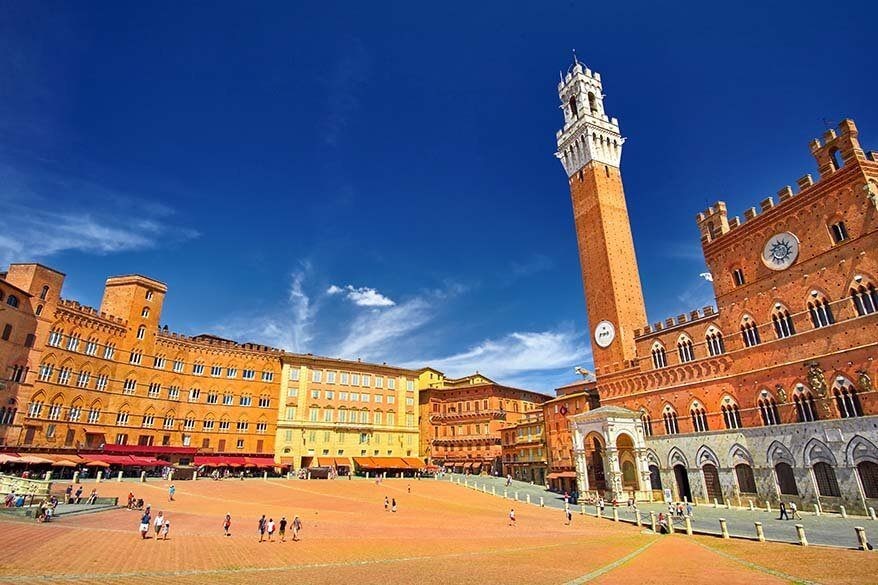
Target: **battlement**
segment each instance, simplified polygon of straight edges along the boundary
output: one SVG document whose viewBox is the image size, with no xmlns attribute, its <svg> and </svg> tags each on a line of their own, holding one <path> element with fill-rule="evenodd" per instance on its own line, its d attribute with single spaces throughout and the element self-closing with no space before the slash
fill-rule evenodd
<svg viewBox="0 0 878 585">
<path fill-rule="evenodd" d="M 273 347 L 252 343 L 241 343 L 216 336 L 208 334 L 202 334 L 194 336 L 190 336 L 180 333 L 168 331 L 165 327 L 157 331 L 158 337 L 166 339 L 204 346 L 236 350 L 243 350 L 282 355 L 284 351 Z"/>
<path fill-rule="evenodd" d="M 123 326 L 127 324 L 127 320 L 104 312 L 89 306 L 83 305 L 77 301 L 66 299 L 60 299 L 57 306 L 59 306 L 81 314 L 100 319 L 115 324 Z"/>
<path fill-rule="evenodd" d="M 759 208 L 751 207 L 744 211 L 743 220 L 739 217 L 728 218 L 725 202 L 720 201 L 696 216 L 696 222 L 701 232 L 702 245 L 708 244 L 765 213 L 810 190 L 824 179 L 831 176 L 852 162 L 857 163 L 869 160 L 878 162 L 878 153 L 872 152 L 864 153 L 858 142 L 858 132 L 853 120 L 845 119 L 838 125 L 838 132 L 831 129 L 824 133 L 823 140 L 815 139 L 810 142 L 810 151 L 817 162 L 820 175 L 818 181 L 814 181 L 811 174 L 805 174 L 796 181 L 797 193 L 788 184 L 777 192 L 777 204 L 772 196 L 762 199 Z"/>
<path fill-rule="evenodd" d="M 694 310 L 688 314 L 681 314 L 676 317 L 671 317 L 661 321 L 657 322 L 652 325 L 646 325 L 641 329 L 635 329 L 634 333 L 635 339 L 644 337 L 698 321 L 715 317 L 718 314 L 712 306 L 707 306 L 699 310 Z"/>
</svg>

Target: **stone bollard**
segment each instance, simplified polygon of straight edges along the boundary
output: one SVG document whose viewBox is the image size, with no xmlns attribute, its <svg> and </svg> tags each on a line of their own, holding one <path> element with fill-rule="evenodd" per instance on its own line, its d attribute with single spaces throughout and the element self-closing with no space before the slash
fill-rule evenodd
<svg viewBox="0 0 878 585">
<path fill-rule="evenodd" d="M 749 502 L 749 509 L 750 511 L 754 511 L 755 509 L 754 504 L 752 500 L 748 500 Z"/>
<path fill-rule="evenodd" d="M 860 545 L 860 550 L 866 551 L 870 549 L 868 549 L 868 543 L 864 527 L 855 526 L 854 528 Z"/>
<path fill-rule="evenodd" d="M 796 524 L 795 526 L 800 546 L 808 546 L 808 542 L 806 538 L 804 527 L 800 524 Z"/>
<path fill-rule="evenodd" d="M 102 471 L 98 471 L 96 475 L 96 482 L 100 484 L 103 478 L 103 473 Z"/>
<path fill-rule="evenodd" d="M 263 479 L 266 480 L 268 479 L 268 473 L 267 471 L 263 471 Z"/>
<path fill-rule="evenodd" d="M 503 495 L 504 499 L 508 499 L 508 491 L 504 489 Z"/>
<path fill-rule="evenodd" d="M 844 505 L 841 505 L 840 508 L 840 514 L 842 518 L 847 518 L 847 514 L 846 509 Z"/>
<path fill-rule="evenodd" d="M 289 470 L 286 474 L 286 479 L 290 480 L 291 478 L 292 480 L 292 472 L 289 472 Z"/>
<path fill-rule="evenodd" d="M 167 482 L 168 481 L 173 481 L 174 470 L 172 469 L 171 469 L 168 474 Z"/>
<path fill-rule="evenodd" d="M 544 507 L 544 499 L 541 495 L 539 501 L 539 506 L 542 507 Z"/>
<path fill-rule="evenodd" d="M 496 486 L 492 486 L 492 495 L 496 496 Z"/>
<path fill-rule="evenodd" d="M 686 534 L 690 536 L 694 533 L 692 531 L 691 518 L 688 516 L 684 517 L 685 529 Z"/>
<path fill-rule="evenodd" d="M 618 523 L 619 519 L 618 509 L 614 507 L 613 510 L 613 521 Z"/>
<path fill-rule="evenodd" d="M 718 508 L 718 502 L 717 498 L 714 498 L 713 501 L 713 506 L 714 508 Z"/>
<path fill-rule="evenodd" d="M 641 527 L 642 525 L 641 513 L 639 509 L 635 509 L 635 522 L 638 527 Z"/>
<path fill-rule="evenodd" d="M 602 512 L 599 506 L 596 505 L 596 517 L 598 518 L 602 518 Z"/>
<path fill-rule="evenodd" d="M 531 498 L 530 494 L 526 494 L 526 503 L 529 504 L 531 503 Z"/>
<path fill-rule="evenodd" d="M 725 518 L 719 518 L 720 527 L 721 531 L 722 538 L 727 539 L 729 538 L 729 535 L 727 526 L 727 522 Z"/>
<path fill-rule="evenodd" d="M 872 520 L 876 520 L 876 512 L 874 507 L 869 507 L 868 510 L 870 519 Z"/>
<path fill-rule="evenodd" d="M 667 517 L 667 521 L 668 531 L 669 534 L 673 534 L 675 533 L 675 529 L 673 521 L 673 516 L 669 514 Z"/>
<path fill-rule="evenodd" d="M 80 472 L 78 471 L 74 472 L 74 473 L 72 482 L 75 484 L 79 484 L 80 482 Z"/>
<path fill-rule="evenodd" d="M 770 502 L 766 502 L 766 511 L 769 513 L 771 513 L 772 510 L 771 509 Z"/>
<path fill-rule="evenodd" d="M 730 501 L 726 501 L 726 502 L 725 506 L 727 510 L 729 510 L 731 509 L 731 505 Z"/>
<path fill-rule="evenodd" d="M 765 542 L 765 538 L 762 523 L 757 521 L 755 523 L 756 537 L 759 542 Z"/>
<path fill-rule="evenodd" d="M 818 502 L 814 504 L 815 514 L 815 516 L 821 516 L 821 509 L 819 503 L 820 502 Z"/>
<path fill-rule="evenodd" d="M 514 493 L 514 497 L 515 501 L 519 501 L 519 495 L 518 491 L 515 491 Z"/>
<path fill-rule="evenodd" d="M 649 513 L 651 529 L 654 533 L 657 533 L 656 518 L 654 511 L 650 511 Z"/>
<path fill-rule="evenodd" d="M 581 514 L 584 515 L 586 514 L 586 506 L 583 502 L 581 505 Z"/>
<path fill-rule="evenodd" d="M 52 477 L 52 471 L 50 470 L 51 471 L 47 471 L 44 476 L 44 481 L 51 481 Z"/>
<path fill-rule="evenodd" d="M 193 481 L 197 481 L 198 476 L 198 472 L 197 471 L 193 471 L 192 478 Z M 243 480 L 243 475 L 242 478 Z"/>
<path fill-rule="evenodd" d="M 140 477 L 140 481 L 141 483 L 145 483 L 146 481 L 146 472 L 144 471 L 142 471 Z"/>
<path fill-rule="evenodd" d="M 123 471 L 120 470 L 117 475 L 117 482 L 122 482 L 123 478 Z"/>
<path fill-rule="evenodd" d="M 370 477 L 370 472 L 367 471 L 365 475 L 366 479 L 369 479 Z M 459 477 L 458 479 L 458 485 L 460 482 Z"/>
</svg>

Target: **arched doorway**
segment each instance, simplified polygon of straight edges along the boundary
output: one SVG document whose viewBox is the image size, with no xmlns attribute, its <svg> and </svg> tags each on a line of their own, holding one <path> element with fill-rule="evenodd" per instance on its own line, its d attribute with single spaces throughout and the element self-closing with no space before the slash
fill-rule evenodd
<svg viewBox="0 0 878 585">
<path fill-rule="evenodd" d="M 604 492 L 607 489 L 605 477 L 604 464 L 604 447 L 599 436 L 592 434 L 587 437 L 585 441 L 586 458 L 588 478 L 588 484 L 592 490 Z"/>
<path fill-rule="evenodd" d="M 633 440 L 630 435 L 622 433 L 616 438 L 616 446 L 619 459 L 620 470 L 622 474 L 622 486 L 624 490 L 638 491 L 640 484 L 637 475 L 637 470 L 635 460 Z"/>
<path fill-rule="evenodd" d="M 662 485 L 659 467 L 656 465 L 649 465 L 651 489 L 656 490 L 662 490 Z"/>
<path fill-rule="evenodd" d="M 675 479 L 678 487 L 679 495 L 679 499 L 691 502 L 692 498 L 688 475 L 686 468 L 682 464 L 678 464 L 673 467 Z"/>
<path fill-rule="evenodd" d="M 724 502 L 718 471 L 716 467 L 710 463 L 703 464 L 702 470 L 708 501 L 711 502 L 715 499 L 719 504 Z"/>
</svg>

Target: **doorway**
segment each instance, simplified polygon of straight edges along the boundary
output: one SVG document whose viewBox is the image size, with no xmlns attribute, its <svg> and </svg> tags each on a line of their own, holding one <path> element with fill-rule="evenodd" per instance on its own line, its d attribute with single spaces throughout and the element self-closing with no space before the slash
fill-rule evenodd
<svg viewBox="0 0 878 585">
<path fill-rule="evenodd" d="M 674 474 L 678 488 L 679 494 L 679 499 L 691 502 L 692 498 L 688 475 L 686 468 L 681 464 L 674 465 Z"/>
<path fill-rule="evenodd" d="M 707 463 L 702 468 L 708 501 L 711 502 L 715 499 L 720 504 L 724 503 L 720 480 L 717 469 L 713 464 Z"/>
</svg>

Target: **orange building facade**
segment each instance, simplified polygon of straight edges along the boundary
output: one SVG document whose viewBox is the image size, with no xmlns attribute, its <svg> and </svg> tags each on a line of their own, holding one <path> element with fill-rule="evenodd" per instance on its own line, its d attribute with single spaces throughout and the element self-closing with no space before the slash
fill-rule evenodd
<svg viewBox="0 0 878 585">
<path fill-rule="evenodd" d="M 6 447 L 38 448 L 55 451 L 124 447 L 128 452 L 173 453 L 178 460 L 189 462 L 196 451 L 242 455 L 273 455 L 279 393 L 280 351 L 265 347 L 238 343 L 207 335 L 191 337 L 171 333 L 159 326 L 167 286 L 158 281 L 137 275 L 108 278 L 99 310 L 60 297 L 65 275 L 39 264 L 13 264 L 0 280 L 6 299 L 16 290 L 25 292 L 17 308 L 5 304 L 0 323 L 7 322 L 14 313 L 20 324 L 13 329 L 15 345 L 3 349 L 6 383 L 1 395 L 6 408 L 15 410 L 0 427 L 0 438 Z"/>
<path fill-rule="evenodd" d="M 546 484 L 554 491 L 572 493 L 577 491 L 573 441 L 570 426 L 570 417 L 599 407 L 599 399 L 595 389 L 595 382 L 590 380 L 581 380 L 556 389 L 556 397 L 546 401 L 542 406 L 545 431 L 545 441 L 548 473 L 546 477 Z"/>
<path fill-rule="evenodd" d="M 511 426 L 501 429 L 502 473 L 515 479 L 545 486 L 547 471 L 546 439 L 542 408 L 526 412 L 519 420 Z"/>
<path fill-rule="evenodd" d="M 525 413 L 533 411 L 549 397 L 542 394 L 500 385 L 480 374 L 457 379 L 448 379 L 440 372 L 427 368 L 421 374 L 422 385 L 419 398 L 421 447 L 422 453 L 429 463 L 462 472 L 498 474 L 503 473 L 502 456 L 502 429 L 523 419 Z"/>
<path fill-rule="evenodd" d="M 697 216 L 704 256 L 712 277 L 717 304 L 650 325 L 636 319 L 645 314 L 630 234 L 621 184 L 610 180 L 618 174 L 622 142 L 617 121 L 604 115 L 600 76 L 576 62 L 558 88 L 566 123 L 559 135 L 559 154 L 570 179 L 601 408 L 572 418 L 574 453 L 580 491 L 604 492 L 617 497 L 663 490 L 673 499 L 795 501 L 802 505 L 863 510 L 878 503 L 878 406 L 872 381 L 878 347 L 878 154 L 863 151 L 854 121 L 846 120 L 809 145 L 820 175 L 816 180 L 807 174 L 797 181 L 797 192 L 787 186 L 744 213 L 744 219 L 730 218 L 722 201 Z M 600 183 L 589 178 L 604 173 Z"/>
</svg>

